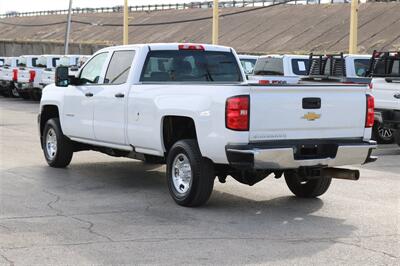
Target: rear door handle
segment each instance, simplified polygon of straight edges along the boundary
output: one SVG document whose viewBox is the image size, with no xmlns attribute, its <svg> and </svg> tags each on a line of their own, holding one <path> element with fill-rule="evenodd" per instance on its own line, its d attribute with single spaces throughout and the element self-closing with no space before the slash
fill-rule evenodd
<svg viewBox="0 0 400 266">
<path fill-rule="evenodd" d="M 89 92 L 88 92 L 84 95 L 87 97 L 93 97 L 93 93 Z"/>
<path fill-rule="evenodd" d="M 125 95 L 122 93 L 118 93 L 114 95 L 116 96 L 114 97 L 119 98 L 123 98 Z"/>
</svg>

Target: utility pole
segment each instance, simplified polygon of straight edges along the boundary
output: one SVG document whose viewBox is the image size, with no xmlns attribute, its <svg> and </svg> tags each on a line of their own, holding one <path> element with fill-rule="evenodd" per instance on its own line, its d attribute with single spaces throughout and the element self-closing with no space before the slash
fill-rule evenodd
<svg viewBox="0 0 400 266">
<path fill-rule="evenodd" d="M 72 9 L 72 0 L 70 0 L 69 3 L 69 7 L 67 21 L 66 31 L 65 36 L 64 49 L 64 53 L 66 56 L 69 52 L 69 41 L 71 25 Z"/>
<path fill-rule="evenodd" d="M 212 44 L 218 44 L 219 28 L 219 7 L 218 0 L 213 0 L 213 12 L 212 31 Z"/>
<path fill-rule="evenodd" d="M 351 4 L 351 8 L 350 27 L 349 46 L 349 54 L 356 54 L 358 51 L 357 47 L 358 39 L 358 35 L 357 37 L 358 31 L 358 9 L 359 3 L 358 5 L 358 0 L 352 0 Z"/>
<path fill-rule="evenodd" d="M 128 25 L 129 21 L 128 12 L 128 0 L 124 0 L 124 6 L 123 23 L 123 45 L 127 45 L 129 41 L 128 38 Z"/>
</svg>

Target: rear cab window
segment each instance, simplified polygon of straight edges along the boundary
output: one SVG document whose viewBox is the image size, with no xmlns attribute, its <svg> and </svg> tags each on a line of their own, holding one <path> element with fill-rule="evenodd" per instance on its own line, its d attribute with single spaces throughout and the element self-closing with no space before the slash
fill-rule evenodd
<svg viewBox="0 0 400 266">
<path fill-rule="evenodd" d="M 254 70 L 254 69 L 257 59 L 240 59 L 240 62 L 245 73 L 246 74 L 252 74 Z"/>
<path fill-rule="evenodd" d="M 265 75 L 280 76 L 284 76 L 283 59 L 283 58 L 270 57 L 266 57 L 264 58 L 260 58 L 258 59 L 254 69 L 254 74 L 257 75 Z"/>
<path fill-rule="evenodd" d="M 370 59 L 356 59 L 354 60 L 354 64 L 355 74 L 359 77 L 365 77 L 366 74 L 370 66 Z"/>
<path fill-rule="evenodd" d="M 186 50 L 155 50 L 148 53 L 141 75 L 140 80 L 142 82 L 219 82 L 223 83 L 230 82 L 242 82 L 243 80 L 242 74 L 235 56 L 230 52 Z"/>
<path fill-rule="evenodd" d="M 295 75 L 304 76 L 308 75 L 309 59 L 293 59 L 291 60 L 292 66 L 292 70 Z"/>
</svg>

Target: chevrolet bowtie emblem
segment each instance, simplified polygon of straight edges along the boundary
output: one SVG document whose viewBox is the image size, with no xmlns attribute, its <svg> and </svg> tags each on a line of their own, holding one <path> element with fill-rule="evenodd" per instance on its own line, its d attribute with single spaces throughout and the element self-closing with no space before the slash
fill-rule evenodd
<svg viewBox="0 0 400 266">
<path fill-rule="evenodd" d="M 302 119 L 307 119 L 309 121 L 313 121 L 320 118 L 322 116 L 319 114 L 317 114 L 313 112 L 309 112 L 303 116 Z"/>
</svg>

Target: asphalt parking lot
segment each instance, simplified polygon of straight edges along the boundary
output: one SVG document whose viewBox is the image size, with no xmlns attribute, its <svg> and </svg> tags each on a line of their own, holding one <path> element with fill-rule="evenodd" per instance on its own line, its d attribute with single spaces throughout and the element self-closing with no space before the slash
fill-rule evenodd
<svg viewBox="0 0 400 266">
<path fill-rule="evenodd" d="M 246 187 L 229 178 L 226 184 L 216 184 L 212 197 L 206 206 L 194 209 L 179 207 L 170 198 L 165 180 L 165 167 L 157 165 L 147 165 L 135 160 L 116 158 L 93 152 L 76 153 L 70 166 L 65 169 L 54 169 L 47 166 L 40 150 L 36 118 L 38 103 L 14 99 L 0 98 L 0 265 L 106 264 L 231 264 L 316 265 L 330 264 L 385 265 L 400 265 L 400 148 L 396 145 L 380 146 L 376 153 L 380 158 L 376 163 L 361 167 L 361 177 L 359 181 L 334 180 L 329 191 L 319 199 L 298 199 L 292 196 L 283 179 L 268 178 L 252 187 Z"/>
</svg>

